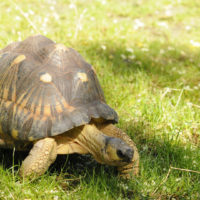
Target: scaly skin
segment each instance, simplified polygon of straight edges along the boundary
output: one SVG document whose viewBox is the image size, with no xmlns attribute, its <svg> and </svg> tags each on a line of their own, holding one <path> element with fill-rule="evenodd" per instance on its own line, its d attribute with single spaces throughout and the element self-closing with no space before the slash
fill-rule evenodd
<svg viewBox="0 0 200 200">
<path fill-rule="evenodd" d="M 49 167 L 55 160 L 58 154 L 81 153 L 79 154 L 91 153 L 98 162 L 114 166 L 118 166 L 118 170 L 120 174 L 123 178 L 129 178 L 133 175 L 137 175 L 139 168 L 139 157 L 137 149 L 135 145 L 128 135 L 121 130 L 111 124 L 99 123 L 96 124 L 89 124 L 82 127 L 77 128 L 58 136 L 51 138 L 45 138 L 40 140 L 35 143 L 29 154 L 23 162 L 20 171 L 20 176 L 25 177 L 34 178 L 39 176 L 46 172 Z M 106 138 L 111 138 L 108 140 L 113 140 L 112 137 L 118 138 L 126 142 L 122 148 L 130 148 L 131 146 L 134 150 L 134 155 L 132 160 L 130 164 L 125 164 L 121 162 L 121 158 L 117 156 L 116 151 L 119 146 L 109 149 L 109 154 L 103 154 L 102 149 L 109 146 L 105 141 Z M 118 143 L 121 144 L 121 142 Z"/>
<path fill-rule="evenodd" d="M 128 164 L 124 166 L 120 167 L 118 167 L 118 170 L 120 174 L 123 178 L 131 178 L 131 175 L 137 176 L 139 172 L 139 156 L 137 148 L 135 144 L 126 133 L 112 124 L 108 123 L 101 123 L 103 124 L 97 123 L 97 127 L 104 133 L 108 135 L 108 136 L 117 137 L 123 140 L 128 144 L 134 149 L 134 155 L 131 163 Z"/>
<path fill-rule="evenodd" d="M 44 138 L 46 139 L 42 139 L 36 142 L 26 158 L 23 162 L 19 173 L 21 177 L 23 177 L 27 178 L 27 177 L 31 178 L 35 178 L 41 175 L 46 172 L 49 167 L 55 160 L 57 156 L 57 148 L 56 150 L 57 145 L 54 138 Z"/>
</svg>

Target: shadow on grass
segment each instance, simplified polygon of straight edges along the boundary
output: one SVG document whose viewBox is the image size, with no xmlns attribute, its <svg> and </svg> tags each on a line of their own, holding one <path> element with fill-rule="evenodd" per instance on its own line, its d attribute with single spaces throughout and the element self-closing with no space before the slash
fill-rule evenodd
<svg viewBox="0 0 200 200">
<path fill-rule="evenodd" d="M 61 183 L 61 185 L 64 190 L 68 190 L 76 188 L 82 183 L 84 183 L 84 187 L 93 187 L 98 184 L 98 190 L 106 190 L 112 198 L 116 199 L 120 196 L 130 199 L 134 199 L 135 195 L 141 199 L 148 199 L 149 195 L 142 192 L 144 186 L 144 182 L 152 181 L 152 177 L 156 178 L 161 177 L 165 177 L 170 166 L 195 170 L 200 170 L 198 166 L 194 167 L 193 163 L 193 159 L 197 160 L 198 152 L 192 151 L 189 145 L 185 146 L 181 145 L 178 141 L 171 141 L 168 139 L 150 136 L 144 134 L 144 130 L 149 131 L 149 128 L 140 123 L 133 125 L 129 125 L 127 132 L 132 133 L 137 136 L 134 140 L 138 147 L 140 155 L 140 176 L 131 181 L 121 180 L 117 178 L 117 170 L 113 167 L 100 165 L 88 155 L 83 156 L 75 154 L 67 156 L 66 155 L 58 156 L 54 164 L 50 167 L 49 174 L 56 175 Z M 20 164 L 27 155 L 25 152 L 16 152 L 13 154 L 12 150 L 0 150 L 0 160 L 5 169 L 10 169 L 13 165 L 17 165 L 14 170 L 18 170 Z M 198 177 L 194 174 L 189 174 L 190 178 L 193 179 L 193 184 L 198 181 Z M 182 172 L 178 171 L 175 173 L 178 178 Z M 70 179 L 72 180 L 66 185 L 66 180 Z M 187 196 L 180 196 L 181 198 Z"/>
<path fill-rule="evenodd" d="M 106 74 L 108 69 L 113 73 L 116 78 L 123 77 L 124 81 L 129 81 L 134 83 L 135 77 L 138 74 L 135 72 L 141 71 L 145 73 L 152 81 L 156 86 L 161 87 L 170 87 L 186 85 L 196 84 L 200 82 L 199 76 L 195 76 L 195 73 L 200 73 L 200 68 L 199 64 L 200 60 L 199 56 L 200 52 L 194 51 L 186 46 L 176 46 L 170 43 L 162 43 L 155 41 L 151 43 L 149 49 L 144 47 L 132 46 L 130 43 L 131 50 L 126 47 L 122 41 L 104 41 L 101 43 L 90 43 L 83 47 L 84 57 L 85 55 L 89 58 L 89 62 L 95 66 L 97 60 L 99 64 L 100 62 L 105 63 L 106 66 L 99 66 L 104 69 Z M 106 45 L 106 49 L 101 49 L 102 43 Z"/>
<path fill-rule="evenodd" d="M 133 200 L 135 195 L 140 197 L 142 199 L 148 199 L 149 195 L 142 195 L 143 182 L 151 179 L 152 173 L 156 177 L 164 177 L 166 174 L 170 166 L 196 170 L 200 170 L 197 165 L 195 169 L 192 160 L 195 157 L 197 161 L 198 152 L 192 151 L 189 144 L 184 146 L 177 141 L 173 141 L 167 138 L 155 137 L 152 135 L 147 135 L 143 132 L 150 132 L 149 127 L 145 127 L 142 122 L 131 124 L 124 122 L 122 123 L 128 127 L 127 132 L 132 133 L 136 136 L 134 140 L 138 147 L 141 159 L 140 166 L 141 172 L 140 176 L 132 181 L 125 181 L 116 179 L 117 173 L 115 168 L 107 166 L 103 166 L 97 163 L 89 156 L 72 155 L 68 156 L 58 156 L 56 161 L 50 168 L 50 174 L 64 174 L 63 182 L 69 178 L 78 178 L 79 176 L 84 177 L 81 179 L 86 185 L 99 184 L 100 188 L 106 187 L 109 192 L 111 197 L 116 198 L 122 194 L 125 197 Z M 173 86 L 173 82 L 185 75 L 181 75 L 176 71 L 171 71 L 174 63 L 185 68 L 192 62 L 190 52 L 183 56 L 178 50 L 164 55 L 160 55 L 159 49 L 165 47 L 158 43 L 155 43 L 154 49 L 144 53 L 137 48 L 134 53 L 137 57 L 132 61 L 130 52 L 127 52 L 126 47 L 122 45 L 113 44 L 109 41 L 105 42 L 107 47 L 106 51 L 100 48 L 101 44 L 91 44 L 86 47 L 86 53 L 91 60 L 91 63 L 95 64 L 94 58 L 100 60 L 105 61 L 106 65 L 114 74 L 116 78 L 135 76 L 134 73 L 138 71 L 144 71 L 149 76 L 157 81 L 157 83 L 161 83 L 161 79 L 166 81 L 159 85 L 163 87 L 169 86 L 169 82 Z M 15 167 L 16 171 L 23 160 L 27 155 L 27 152 L 15 152 L 13 160 L 13 150 L 0 150 L 0 160 L 5 169 L 10 169 L 13 165 L 18 165 Z M 77 187 L 81 182 L 77 179 L 71 182 L 71 187 Z M 186 81 L 196 81 L 194 76 L 190 76 Z M 193 182 L 197 181 L 197 177 L 194 174 L 190 174 L 194 181 Z M 121 80 L 127 81 L 127 79 L 125 78 Z M 184 47 L 180 47 L 180 51 Z M 179 174 L 182 172 L 177 172 L 175 173 Z"/>
</svg>

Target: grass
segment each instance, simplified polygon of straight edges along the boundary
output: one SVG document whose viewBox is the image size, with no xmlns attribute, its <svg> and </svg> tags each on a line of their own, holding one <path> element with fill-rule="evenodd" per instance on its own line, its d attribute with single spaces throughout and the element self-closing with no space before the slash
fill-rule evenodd
<svg viewBox="0 0 200 200">
<path fill-rule="evenodd" d="M 31 182 L 20 182 L 18 175 L 19 165 L 26 155 L 21 153 L 8 150 L 1 150 L 0 181 L 0 199 L 93 199 L 195 199 L 200 199 L 200 175 L 196 173 L 174 169 L 168 174 L 170 166 L 191 170 L 200 171 L 200 55 L 200 17 L 199 10 L 200 2 L 196 0 L 165 0 L 155 1 L 139 0 L 135 1 L 127 0 L 66 1 L 34 0 L 27 1 L 21 0 L 16 4 L 11 1 L 0 1 L 0 8 L 0 47 L 2 48 L 13 41 L 22 40 L 31 35 L 38 33 L 45 35 L 53 40 L 74 48 L 95 68 L 106 97 L 107 103 L 117 111 L 120 117 L 118 126 L 127 132 L 136 143 L 141 157 L 140 168 L 140 176 L 131 181 L 121 180 L 116 176 L 116 170 L 111 167 L 99 165 L 88 156 L 84 157 L 76 155 L 66 156 L 59 156 L 48 172 L 39 179 Z"/>
</svg>

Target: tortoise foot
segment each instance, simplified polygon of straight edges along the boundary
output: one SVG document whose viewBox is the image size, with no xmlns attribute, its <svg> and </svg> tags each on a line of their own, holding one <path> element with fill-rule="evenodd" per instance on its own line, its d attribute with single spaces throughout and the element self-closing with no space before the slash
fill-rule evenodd
<svg viewBox="0 0 200 200">
<path fill-rule="evenodd" d="M 57 156 L 57 151 L 56 149 L 57 145 L 54 139 L 52 138 L 46 138 L 41 140 L 40 140 L 35 143 L 29 154 L 23 162 L 21 167 L 19 173 L 21 177 L 25 178 L 29 177 L 30 178 L 35 178 L 45 173 L 49 167 L 55 160 Z"/>
</svg>

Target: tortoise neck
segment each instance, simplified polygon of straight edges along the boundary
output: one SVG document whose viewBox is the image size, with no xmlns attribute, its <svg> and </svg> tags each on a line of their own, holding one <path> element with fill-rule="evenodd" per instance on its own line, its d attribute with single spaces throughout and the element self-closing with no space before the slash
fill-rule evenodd
<svg viewBox="0 0 200 200">
<path fill-rule="evenodd" d="M 107 136 L 100 131 L 99 131 L 95 125 L 88 124 L 86 125 L 85 125 L 81 131 L 81 132 L 76 139 L 76 142 L 80 144 L 83 148 L 87 149 L 88 152 L 93 155 L 96 160 L 100 163 L 104 163 L 102 161 L 104 160 L 102 154 L 103 148 L 105 145 L 105 141 L 107 137 Z"/>
</svg>

